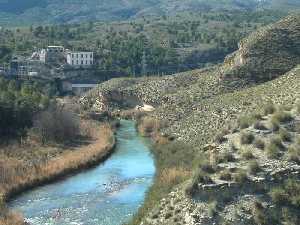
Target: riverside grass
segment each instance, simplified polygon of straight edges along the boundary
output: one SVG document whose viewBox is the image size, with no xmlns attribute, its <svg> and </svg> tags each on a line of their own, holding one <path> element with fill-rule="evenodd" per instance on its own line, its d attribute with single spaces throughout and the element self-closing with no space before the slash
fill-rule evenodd
<svg viewBox="0 0 300 225">
<path fill-rule="evenodd" d="M 3 205 L 0 216 L 0 225 L 23 224 L 21 215 L 14 212 L 10 212 L 5 209 L 4 202 L 13 196 L 23 191 L 33 187 L 47 183 L 73 172 L 92 166 L 108 157 L 114 148 L 115 144 L 115 140 L 112 129 L 109 124 L 103 124 L 92 128 L 92 134 L 93 141 L 90 144 L 81 146 L 71 150 L 65 150 L 60 154 L 53 158 L 40 164 L 30 166 L 24 161 L 8 157 L 2 158 L 0 161 L 1 168 L 0 173 L 1 178 L 0 189 L 0 193 L 2 205 Z"/>
</svg>

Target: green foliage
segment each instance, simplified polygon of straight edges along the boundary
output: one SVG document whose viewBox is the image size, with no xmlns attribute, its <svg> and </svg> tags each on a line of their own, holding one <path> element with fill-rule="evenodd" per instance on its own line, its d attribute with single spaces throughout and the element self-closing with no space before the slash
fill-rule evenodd
<svg viewBox="0 0 300 225">
<path fill-rule="evenodd" d="M 264 206 L 263 206 L 261 202 L 257 201 L 255 201 L 252 208 L 252 213 L 255 224 L 260 225 L 264 225 L 268 224 L 267 221 L 267 217 Z"/>
<path fill-rule="evenodd" d="M 276 122 L 281 123 L 290 122 L 292 119 L 293 121 L 293 118 L 291 114 L 287 112 L 280 110 L 273 114 L 271 120 L 274 121 L 278 121 Z"/>
<path fill-rule="evenodd" d="M 243 132 L 240 137 L 240 140 L 241 144 L 251 144 L 254 140 L 255 138 L 253 134 L 249 132 Z"/>
<path fill-rule="evenodd" d="M 299 145 L 293 145 L 295 146 L 290 146 L 288 149 L 288 160 L 291 161 L 299 163 L 300 161 L 300 149 Z"/>
<path fill-rule="evenodd" d="M 275 137 L 271 139 L 269 144 L 268 144 L 266 152 L 267 152 L 267 156 L 270 158 L 278 158 L 280 155 L 280 151 L 284 149 L 284 147 L 281 141 L 281 138 L 279 137 Z"/>
<path fill-rule="evenodd" d="M 274 202 L 275 203 L 279 205 L 291 205 L 296 207 L 300 207 L 300 182 L 296 180 L 292 179 L 289 179 L 281 186 L 273 188 L 270 192 L 269 194 Z"/>
<path fill-rule="evenodd" d="M 246 160 L 253 159 L 254 157 L 254 156 L 250 148 L 245 148 L 241 150 L 241 154 L 242 158 Z"/>
<path fill-rule="evenodd" d="M 263 139 L 259 138 L 255 138 L 254 145 L 255 147 L 263 150 L 265 147 L 265 143 Z"/>
<path fill-rule="evenodd" d="M 240 170 L 233 175 L 233 180 L 236 182 L 241 184 L 246 182 L 247 180 L 248 182 L 248 177 L 246 172 L 244 170 Z"/>
<path fill-rule="evenodd" d="M 254 175 L 258 172 L 260 171 L 260 167 L 257 161 L 255 160 L 253 160 L 249 162 L 247 167 L 248 171 L 250 174 L 254 174 Z"/>
<path fill-rule="evenodd" d="M 270 12 L 269 17 L 260 12 L 240 12 L 236 11 L 229 14 L 225 12 L 214 13 L 216 12 L 196 13 L 188 15 L 183 13 L 179 15 L 168 17 L 165 19 L 158 17 L 152 18 L 148 20 L 134 20 L 129 22 L 115 23 L 102 23 L 98 22 L 92 23 L 53 25 L 48 26 L 46 25 L 31 26 L 30 28 L 21 28 L 17 30 L 12 29 L 0 31 L 0 44 L 5 52 L 1 61 L 1 49 L 0 52 L 0 63 L 3 62 L 8 62 L 12 54 L 30 55 L 34 48 L 43 48 L 49 43 L 57 45 L 63 45 L 67 48 L 77 50 L 84 50 L 93 51 L 95 55 L 96 66 L 99 76 L 105 73 L 107 77 L 120 76 L 136 76 L 169 74 L 203 67 L 207 65 L 222 62 L 225 56 L 237 49 L 237 43 L 244 37 L 259 26 L 275 21 L 280 17 L 276 12 Z M 185 47 L 188 47 L 191 51 L 188 55 Z M 248 25 L 246 26 L 236 26 L 236 24 Z M 207 24 L 203 22 L 207 20 Z"/>
<path fill-rule="evenodd" d="M 222 180 L 228 181 L 232 180 L 232 173 L 231 175 L 230 171 L 226 170 L 224 170 L 220 172 L 219 178 Z"/>
<path fill-rule="evenodd" d="M 264 108 L 264 114 L 267 115 L 275 113 L 276 109 L 276 106 L 271 102 L 267 104 Z"/>
<path fill-rule="evenodd" d="M 30 84 L 19 84 L 12 80 L 11 81 L 0 78 L 0 137 L 7 136 L 22 135 L 26 128 L 32 127 L 32 120 L 35 114 L 39 111 L 46 107 L 49 102 L 49 98 L 42 94 L 42 92 Z"/>
<path fill-rule="evenodd" d="M 279 135 L 282 141 L 286 142 L 290 142 L 292 139 L 292 137 L 291 133 L 287 130 L 283 128 L 282 127 L 279 131 Z"/>
</svg>

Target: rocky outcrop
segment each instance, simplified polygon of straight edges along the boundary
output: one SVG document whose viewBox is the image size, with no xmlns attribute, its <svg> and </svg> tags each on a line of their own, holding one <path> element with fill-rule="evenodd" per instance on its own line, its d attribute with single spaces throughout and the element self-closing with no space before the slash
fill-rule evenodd
<svg viewBox="0 0 300 225">
<path fill-rule="evenodd" d="M 244 39 L 239 44 L 239 50 L 227 57 L 222 68 L 222 78 L 226 81 L 241 79 L 248 81 L 261 82 L 273 79 L 287 72 L 300 63 L 300 15 L 292 15 L 272 25 L 263 28 Z"/>
</svg>

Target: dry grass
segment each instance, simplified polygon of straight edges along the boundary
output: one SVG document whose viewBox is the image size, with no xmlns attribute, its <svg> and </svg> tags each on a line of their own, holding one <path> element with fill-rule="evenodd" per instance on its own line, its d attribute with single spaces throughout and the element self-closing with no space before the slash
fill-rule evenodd
<svg viewBox="0 0 300 225">
<path fill-rule="evenodd" d="M 160 129 L 160 122 L 156 119 L 151 117 L 145 116 L 147 117 L 143 117 L 138 123 L 138 129 L 140 133 L 144 136 L 152 136 L 153 134 L 156 135 Z"/>
<path fill-rule="evenodd" d="M 80 146 L 70 149 L 62 150 L 61 154 L 48 160 L 36 163 L 34 159 L 30 162 L 2 155 L 0 162 L 0 195 L 4 199 L 8 198 L 12 195 L 28 188 L 44 183 L 82 168 L 90 166 L 98 162 L 104 158 L 109 154 L 115 143 L 113 133 L 109 125 L 105 124 L 100 127 L 92 126 L 88 129 L 90 137 L 94 139 L 92 142 L 87 145 Z M 16 218 L 20 218 L 15 214 L 9 213 L 0 219 L 0 225 L 5 224 L 10 219 L 12 219 L 9 224 L 18 224 Z"/>
<path fill-rule="evenodd" d="M 20 213 L 12 212 L 8 212 L 3 216 L 4 217 L 0 219 L 0 225 L 24 225 L 24 220 L 21 214 Z"/>
<path fill-rule="evenodd" d="M 188 179 L 191 175 L 191 171 L 185 169 L 180 167 L 178 168 L 174 167 L 172 168 L 168 168 L 163 170 L 160 175 L 159 178 L 160 179 L 162 183 L 169 184 L 177 184 L 183 181 L 184 180 Z"/>
</svg>

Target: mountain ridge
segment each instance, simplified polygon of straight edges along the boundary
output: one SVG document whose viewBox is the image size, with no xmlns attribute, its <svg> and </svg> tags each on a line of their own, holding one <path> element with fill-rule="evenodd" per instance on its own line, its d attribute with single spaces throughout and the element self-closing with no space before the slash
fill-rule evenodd
<svg viewBox="0 0 300 225">
<path fill-rule="evenodd" d="M 300 8 L 300 3 L 294 0 L 290 0 L 283 2 L 280 0 L 267 0 L 263 1 L 257 0 L 250 0 L 246 2 L 241 0 L 223 0 L 219 1 L 189 0 L 185 1 L 171 0 L 152 0 L 148 1 L 126 0 L 115 0 L 111 1 L 105 0 L 88 0 L 83 3 L 77 0 L 73 1 L 69 0 L 60 1 L 56 0 L 41 0 L 43 1 L 31 0 L 27 1 L 15 0 L 10 1 L 0 0 L 0 25 L 13 24 L 40 24 L 63 23 L 77 23 L 91 21 L 115 21 L 132 19 L 147 16 L 168 16 L 173 15 L 179 12 L 197 12 L 201 11 L 205 12 L 209 11 L 240 10 L 240 11 L 247 10 L 274 9 L 272 10 L 294 10 Z"/>
</svg>

